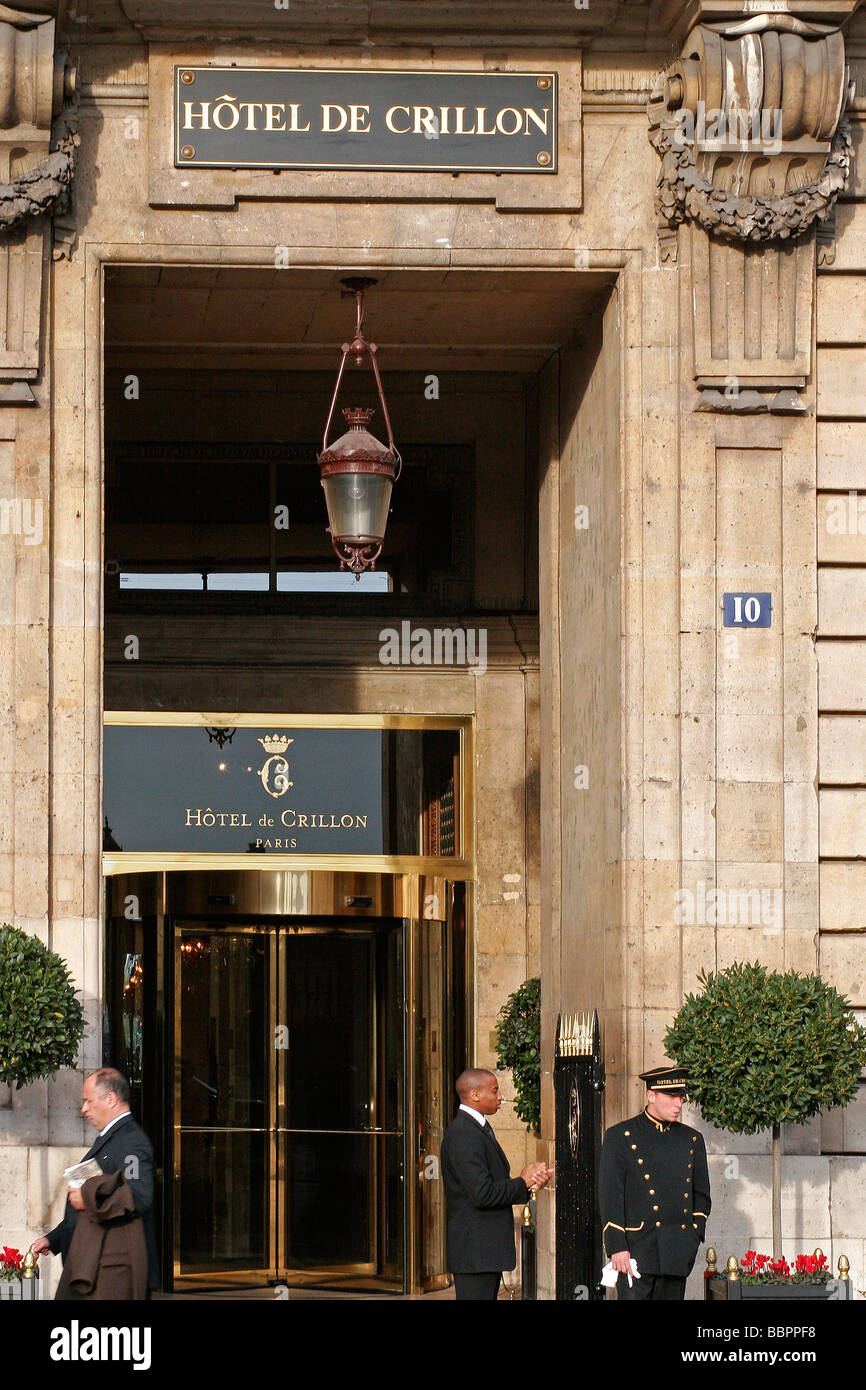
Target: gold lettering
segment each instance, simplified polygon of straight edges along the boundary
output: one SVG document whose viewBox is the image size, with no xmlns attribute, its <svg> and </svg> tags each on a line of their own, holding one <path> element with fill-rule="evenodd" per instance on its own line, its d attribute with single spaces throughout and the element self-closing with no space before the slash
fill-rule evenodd
<svg viewBox="0 0 866 1390">
<path fill-rule="evenodd" d="M 446 135 L 450 133 L 448 123 L 448 119 L 450 108 L 447 106 L 440 106 L 440 134 Z"/>
<path fill-rule="evenodd" d="M 341 104 L 327 103 L 323 103 L 321 108 L 322 110 L 322 126 L 321 128 L 323 133 L 336 133 L 343 130 L 346 126 L 348 121 L 348 114 L 345 108 Z M 335 126 L 331 124 L 331 112 L 339 112 L 340 124 Z"/>
<path fill-rule="evenodd" d="M 198 118 L 201 129 L 210 129 L 209 120 L 209 116 L 210 102 L 203 102 L 198 104 L 199 108 Z M 193 123 L 196 118 L 196 114 L 192 111 L 195 103 L 187 100 L 184 104 L 185 113 L 183 129 L 194 129 Z"/>
<path fill-rule="evenodd" d="M 285 105 L 281 103 L 265 103 L 265 112 L 266 118 L 265 131 L 281 131 L 285 130 L 285 124 L 280 125 L 275 123 L 277 117 L 277 113 L 285 113 Z"/>
<path fill-rule="evenodd" d="M 224 95 L 216 102 L 213 109 L 213 120 L 218 129 L 225 131 L 233 129 L 240 121 L 240 112 L 234 98 Z M 227 124 L 221 119 L 221 112 L 226 112 L 230 121 Z"/>
<path fill-rule="evenodd" d="M 299 125 L 299 119 L 300 103 L 290 103 L 290 110 L 291 114 L 290 123 L 288 127 L 289 131 L 296 133 L 302 133 L 310 130 L 310 122 L 303 126 Z"/>
<path fill-rule="evenodd" d="M 350 131 L 354 133 L 368 133 L 370 130 L 369 118 L 370 120 L 370 109 L 369 105 L 358 105 L 352 104 L 349 106 L 350 118 Z M 361 124 L 365 119 L 368 124 Z"/>
<path fill-rule="evenodd" d="M 245 102 L 239 103 L 240 111 L 247 111 L 247 120 L 245 130 L 257 130 L 255 122 L 254 111 L 263 109 L 263 103 L 259 102 Z"/>
<path fill-rule="evenodd" d="M 484 128 L 484 120 L 487 108 L 482 106 L 476 107 L 477 123 L 477 133 L 480 135 L 492 135 L 496 133 L 495 128 L 488 130 Z"/>
<path fill-rule="evenodd" d="M 423 130 L 433 137 L 438 134 L 434 112 L 432 107 L 428 106 L 416 106 L 414 109 L 414 134 L 421 134 Z"/>
<path fill-rule="evenodd" d="M 409 108 L 405 106 L 392 106 L 386 113 L 385 119 L 387 128 L 393 133 L 400 134 L 408 133 L 410 127 L 410 123 L 403 129 L 396 127 L 393 121 L 394 116 L 396 112 L 404 112 L 409 120 Z"/>
<path fill-rule="evenodd" d="M 530 120 L 543 134 L 547 135 L 548 131 L 548 119 L 550 108 L 543 108 L 543 120 L 533 108 L 524 108 L 525 123 L 524 134 L 529 134 L 529 126 Z"/>
<path fill-rule="evenodd" d="M 523 117 L 521 113 L 517 108 L 511 107 L 506 107 L 499 111 L 496 118 L 496 128 L 501 134 L 512 136 L 517 134 L 521 131 L 523 124 Z M 504 119 L 509 113 L 516 118 L 516 124 L 509 130 L 505 128 Z"/>
<path fill-rule="evenodd" d="M 465 107 L 459 106 L 455 108 L 456 118 L 455 129 L 454 133 L 460 135 L 477 133 L 474 124 L 470 130 L 464 129 L 464 119 Z"/>
</svg>

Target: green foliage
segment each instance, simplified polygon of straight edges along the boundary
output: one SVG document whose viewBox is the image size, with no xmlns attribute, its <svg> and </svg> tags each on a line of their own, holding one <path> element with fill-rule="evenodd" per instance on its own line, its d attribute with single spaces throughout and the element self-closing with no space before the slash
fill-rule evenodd
<svg viewBox="0 0 866 1390">
<path fill-rule="evenodd" d="M 821 1110 L 846 1105 L 855 1094 L 861 1069 L 866 1065 L 866 1030 L 853 1020 L 850 1002 L 817 974 L 768 972 L 761 964 L 736 963 L 722 972 L 699 975 L 703 992 L 688 996 L 665 1037 L 665 1051 L 688 1071 L 689 1094 L 710 1122 L 731 1132 L 749 1134 L 776 1124 L 803 1124 Z"/>
<path fill-rule="evenodd" d="M 65 961 L 42 944 L 38 939 L 8 925 L 0 926 L 0 1081 L 20 1088 L 39 1078 L 53 1076 L 62 1066 L 74 1066 L 84 1029 L 82 1007 L 76 996 Z"/>
<path fill-rule="evenodd" d="M 515 1106 L 517 1117 L 538 1134 L 540 1125 L 540 1054 L 541 986 L 540 978 L 531 978 L 510 995 L 505 1005 L 500 1010 L 501 1018 L 496 1027 L 498 1069 L 511 1068 L 516 1093 Z"/>
</svg>

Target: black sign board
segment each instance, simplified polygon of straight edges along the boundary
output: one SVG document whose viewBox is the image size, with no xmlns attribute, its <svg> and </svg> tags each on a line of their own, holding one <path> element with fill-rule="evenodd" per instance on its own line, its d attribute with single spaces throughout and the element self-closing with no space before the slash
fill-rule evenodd
<svg viewBox="0 0 866 1390">
<path fill-rule="evenodd" d="M 179 167 L 284 168 L 556 173 L 557 86 L 555 73 L 329 70 L 229 67 L 176 67 L 175 72 L 175 164 Z"/>
<path fill-rule="evenodd" d="M 419 807 L 442 820 L 454 802 L 454 761 L 460 737 L 454 731 L 351 728 L 236 727 L 221 748 L 204 726 L 108 725 L 104 729 L 103 760 L 104 851 L 119 853 L 417 855 L 425 851 L 419 839 Z"/>
</svg>

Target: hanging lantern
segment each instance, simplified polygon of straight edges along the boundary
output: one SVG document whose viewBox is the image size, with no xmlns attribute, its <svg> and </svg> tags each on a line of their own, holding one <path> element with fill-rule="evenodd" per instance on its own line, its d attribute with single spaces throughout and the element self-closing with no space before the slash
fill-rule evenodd
<svg viewBox="0 0 866 1390">
<path fill-rule="evenodd" d="M 364 290 L 376 281 L 358 278 L 343 281 L 354 295 L 356 303 L 356 326 L 353 341 L 342 346 L 342 356 L 323 438 L 322 450 L 317 459 L 328 512 L 331 539 L 342 569 L 349 569 L 359 579 L 363 571 L 374 568 L 383 544 L 393 485 L 401 470 L 402 461 L 394 442 L 392 429 L 376 358 L 377 346 L 365 338 L 362 331 Z M 367 428 L 375 411 L 371 408 L 347 408 L 342 412 L 349 429 L 329 447 L 328 440 L 346 362 L 351 354 L 359 367 L 368 355 L 376 382 L 388 437 L 388 446 L 381 443 Z"/>
</svg>

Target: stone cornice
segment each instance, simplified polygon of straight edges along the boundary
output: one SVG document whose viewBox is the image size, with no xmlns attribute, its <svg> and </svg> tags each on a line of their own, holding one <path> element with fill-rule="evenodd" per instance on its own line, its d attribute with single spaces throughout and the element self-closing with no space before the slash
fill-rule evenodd
<svg viewBox="0 0 866 1390">
<path fill-rule="evenodd" d="M 518 43 L 524 49 L 554 45 L 564 48 L 583 48 L 594 36 L 622 29 L 629 35 L 646 30 L 651 17 L 643 0 L 591 0 L 585 9 L 560 0 L 454 0 L 336 0 L 292 0 L 284 8 L 264 5 L 261 0 L 221 0 L 215 5 L 203 5 L 200 0 L 118 0 L 124 16 L 148 41 L 215 41 L 229 37 L 257 42 L 364 44 L 372 50 L 380 44 L 484 47 L 499 51 Z"/>
<path fill-rule="evenodd" d="M 861 0 L 785 0 L 784 5 L 775 0 L 655 0 L 653 8 L 660 26 L 674 42 L 679 42 L 699 23 L 733 22 L 760 14 L 785 12 L 808 22 L 841 25 L 851 17 L 861 4 Z"/>
</svg>

